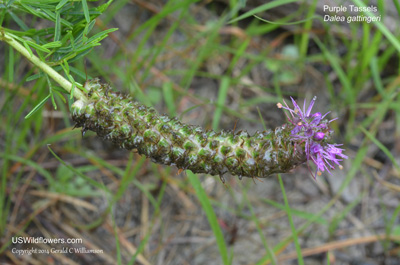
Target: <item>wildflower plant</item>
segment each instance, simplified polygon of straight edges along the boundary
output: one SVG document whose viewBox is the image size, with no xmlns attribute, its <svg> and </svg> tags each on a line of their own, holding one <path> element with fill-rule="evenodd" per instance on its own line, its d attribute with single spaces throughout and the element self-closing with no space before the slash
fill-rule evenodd
<svg viewBox="0 0 400 265">
<path fill-rule="evenodd" d="M 87 36 L 94 24 L 94 18 L 105 10 L 110 2 L 91 9 L 87 7 L 86 0 L 76 4 L 72 2 L 53 2 L 45 6 L 31 2 L 8 1 L 3 7 L 3 13 L 7 12 L 14 18 L 12 10 L 16 9 L 35 13 L 38 17 L 46 18 L 55 23 L 53 42 L 45 43 L 47 38 L 38 38 L 37 43 L 22 37 L 27 34 L 27 26 L 17 19 L 16 21 L 23 31 L 12 30 L 0 27 L 0 39 L 7 43 L 41 69 L 42 73 L 29 79 L 32 80 L 45 74 L 49 85 L 49 95 L 26 116 L 29 117 L 50 98 L 56 109 L 54 97 L 62 92 L 69 93 L 71 102 L 74 96 L 76 100 L 71 107 L 72 118 L 76 123 L 76 127 L 82 127 L 83 135 L 86 130 L 95 131 L 101 137 L 129 150 L 134 150 L 158 163 L 176 166 L 180 169 L 189 169 L 196 173 L 206 173 L 219 176 L 224 181 L 223 174 L 228 173 L 241 177 L 254 177 L 263 178 L 275 173 L 286 173 L 305 161 L 310 169 L 310 161 L 316 165 L 316 172 L 311 174 L 315 177 L 325 171 L 329 172 L 345 158 L 341 145 L 328 143 L 333 132 L 329 125 L 333 120 L 324 119 L 328 113 L 311 113 L 316 100 L 314 97 L 307 109 L 305 100 L 302 110 L 292 98 L 293 108 L 279 103 L 278 107 L 282 108 L 289 112 L 287 116 L 289 122 L 272 130 L 257 132 L 251 136 L 245 131 L 225 131 L 217 132 L 182 123 L 175 118 L 157 114 L 155 110 L 133 101 L 128 97 L 114 93 L 109 85 L 100 83 L 98 79 L 87 80 L 83 86 L 75 81 L 72 72 L 80 73 L 68 65 L 70 62 L 85 55 L 114 29 L 105 30 L 90 37 Z M 59 84 L 61 89 L 51 85 L 50 78 Z M 63 71 L 66 78 L 56 71 L 52 66 Z M 30 50 L 35 49 L 38 57 Z M 84 12 L 76 13 L 80 8 Z M 74 22 L 69 24 L 68 19 Z"/>
<path fill-rule="evenodd" d="M 102 83 L 97 79 L 87 78 L 86 74 L 73 66 L 74 62 L 83 58 L 111 32 L 117 29 L 109 29 L 94 33 L 95 19 L 107 9 L 111 1 L 92 7 L 88 7 L 86 0 L 80 1 L 0 1 L 0 41 L 9 44 L 10 63 L 15 58 L 14 53 L 20 53 L 39 69 L 39 73 L 29 76 L 27 80 L 46 80 L 48 85 L 48 92 L 25 118 L 31 118 L 46 102 L 51 102 L 56 110 L 62 99 L 67 104 L 76 127 L 82 129 L 82 138 L 88 130 L 96 132 L 98 136 L 122 148 L 136 151 L 140 154 L 149 158 L 152 162 L 189 170 L 195 173 L 205 173 L 219 176 L 224 183 L 226 174 L 252 178 L 264 178 L 277 173 L 286 173 L 301 165 L 306 163 L 314 179 L 326 171 L 330 172 L 336 167 L 342 168 L 341 162 L 347 158 L 340 144 L 331 144 L 334 133 L 330 126 L 331 120 L 327 119 L 328 114 L 313 113 L 312 108 L 318 102 L 313 98 L 309 106 L 305 100 L 302 109 L 292 97 L 292 108 L 285 101 L 277 105 L 286 112 L 287 121 L 282 121 L 282 125 L 270 130 L 258 131 L 251 135 L 245 131 L 219 131 L 207 130 L 200 126 L 195 126 L 182 123 L 176 118 L 158 114 L 157 111 L 115 91 L 109 84 Z M 187 177 L 196 190 L 199 199 L 203 204 L 217 239 L 224 263 L 228 265 L 228 256 L 223 237 L 212 207 L 198 179 L 189 172 Z M 36 29 L 20 19 L 14 14 L 18 11 L 27 13 L 41 19 L 48 20 L 44 28 Z M 3 185 L 0 201 L 0 209 L 4 209 L 7 194 Z M 8 211 L 2 211 L 2 220 L 7 220 Z M 112 203 L 116 203 L 121 193 L 119 189 Z M 13 29 L 7 26 L 8 21 L 13 21 Z M 5 221 L 0 226 L 0 230 L 5 231 Z M 83 84 L 77 83 L 78 79 L 87 81 Z M 62 193 L 64 186 L 55 190 Z M 124 179 L 120 186 L 124 188 L 129 185 L 124 185 Z M 13 74 L 11 66 L 8 77 Z M 49 182 L 53 179 L 48 173 Z M 15 82 L 9 77 L 10 84 Z M 293 233 L 295 240 L 298 233 Z M 161 204 L 162 200 L 156 200 Z"/>
</svg>

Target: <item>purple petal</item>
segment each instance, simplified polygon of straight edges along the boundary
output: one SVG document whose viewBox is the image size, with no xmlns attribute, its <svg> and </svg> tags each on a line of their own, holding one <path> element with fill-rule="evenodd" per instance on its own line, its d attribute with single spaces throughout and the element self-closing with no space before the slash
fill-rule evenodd
<svg viewBox="0 0 400 265">
<path fill-rule="evenodd" d="M 330 113 L 330 111 L 327 112 L 327 113 L 323 115 L 321 119 L 323 119 L 326 115 Z"/>
<path fill-rule="evenodd" d="M 318 112 L 314 114 L 310 117 L 313 117 L 313 121 L 312 119 L 311 124 L 316 125 L 320 123 L 321 119 L 322 119 L 321 114 L 322 113 Z"/>
<path fill-rule="evenodd" d="M 302 119 L 304 119 L 304 115 L 301 109 L 296 102 L 292 97 L 290 97 L 295 108 L 294 110 L 296 114 L 297 113 Z M 296 108 L 297 110 L 299 113 L 296 112 Z"/>
<path fill-rule="evenodd" d="M 296 125 L 292 131 L 291 132 L 292 135 L 294 135 L 298 134 L 301 130 L 302 126 Z"/>
<path fill-rule="evenodd" d="M 305 112 L 305 117 L 309 117 L 314 104 L 317 98 L 315 95 L 311 101 L 306 113 Z M 305 107 L 305 104 L 304 105 Z"/>
</svg>

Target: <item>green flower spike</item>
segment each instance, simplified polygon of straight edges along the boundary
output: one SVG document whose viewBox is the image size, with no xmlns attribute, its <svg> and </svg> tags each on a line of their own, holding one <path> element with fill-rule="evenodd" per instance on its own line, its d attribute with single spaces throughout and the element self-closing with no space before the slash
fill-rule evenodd
<svg viewBox="0 0 400 265">
<path fill-rule="evenodd" d="M 110 141 L 123 148 L 130 150 L 136 150 L 140 154 L 150 158 L 153 162 L 168 165 L 174 165 L 180 169 L 188 169 L 195 173 L 204 173 L 220 176 L 222 182 L 224 182 L 223 174 L 228 173 L 241 177 L 251 177 L 264 178 L 274 173 L 284 173 L 307 161 L 305 141 L 294 138 L 292 132 L 296 125 L 289 123 L 277 128 L 273 131 L 269 130 L 258 132 L 251 136 L 245 131 L 225 131 L 217 132 L 210 130 L 205 130 L 198 126 L 188 125 L 182 123 L 175 118 L 171 118 L 165 115 L 159 115 L 154 109 L 142 105 L 112 91 L 109 85 L 101 84 L 97 78 L 86 82 L 85 87 L 88 92 L 88 102 L 76 101 L 72 106 L 72 118 L 76 123 L 76 127 L 82 127 L 82 132 L 89 130 L 95 131 L 101 137 Z"/>
</svg>

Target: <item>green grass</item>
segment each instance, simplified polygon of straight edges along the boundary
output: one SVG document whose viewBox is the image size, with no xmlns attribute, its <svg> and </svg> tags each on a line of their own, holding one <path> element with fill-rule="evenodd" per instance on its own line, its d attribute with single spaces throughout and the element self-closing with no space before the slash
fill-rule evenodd
<svg viewBox="0 0 400 265">
<path fill-rule="evenodd" d="M 224 238 L 216 216 L 210 201 L 201 185 L 201 183 L 197 176 L 190 171 L 187 171 L 187 175 L 189 180 L 191 184 L 195 190 L 197 198 L 198 198 L 205 213 L 207 217 L 208 221 L 215 236 L 216 240 L 221 256 L 222 262 L 224 265 L 229 264 L 228 252 Z"/>
<path fill-rule="evenodd" d="M 310 257 L 302 254 L 317 242 L 323 245 L 344 238 L 349 239 L 359 237 L 353 230 L 375 234 L 398 235 L 400 209 L 384 202 L 398 200 L 398 190 L 377 184 L 374 175 L 388 173 L 381 178 L 397 187 L 399 167 L 394 141 L 400 137 L 399 57 L 400 45 L 400 31 L 391 32 L 383 23 L 349 23 L 345 34 L 333 34 L 335 23 L 322 22 L 325 32 L 316 30 L 313 23 L 320 16 L 316 12 L 316 1 L 270 23 L 267 13 L 297 1 L 279 0 L 252 8 L 250 1 L 231 0 L 224 8 L 212 2 L 206 5 L 194 0 L 171 0 L 162 5 L 138 5 L 136 1 L 90 2 L 65 1 L 5 1 L 0 8 L 0 58 L 5 63 L 0 68 L 0 173 L 0 262 L 11 262 L 12 236 L 21 235 L 51 237 L 81 235 L 86 246 L 97 245 L 117 264 L 155 264 L 161 260 L 171 264 L 203 264 L 211 261 L 220 264 L 286 264 L 285 257 L 294 252 L 295 264 L 307 264 Z M 118 149 L 88 131 L 83 138 L 78 128 L 73 130 L 68 108 L 74 99 L 67 91 L 78 94 L 87 77 L 101 78 L 134 99 L 184 121 L 214 130 L 229 129 L 254 131 L 281 125 L 285 118 L 275 104 L 291 96 L 301 99 L 319 95 L 315 108 L 331 118 L 340 117 L 331 125 L 335 131 L 332 142 L 343 143 L 349 157 L 342 172 L 331 172 L 342 181 L 334 186 L 327 173 L 315 180 L 309 177 L 306 166 L 295 169 L 293 173 L 258 181 L 227 176 L 225 185 L 216 177 L 196 175 L 189 171 L 178 175 L 178 169 L 158 165 L 134 153 Z M 29 51 L 61 74 L 74 86 L 67 89 L 37 68 L 2 40 L 2 31 L 11 34 Z M 69 205 L 61 200 L 35 197 L 31 191 L 50 192 L 83 200 L 98 208 L 98 212 L 89 212 L 77 203 Z M 388 254 L 399 242 L 389 238 L 381 242 L 387 258 L 399 259 L 398 254 Z M 355 200 L 347 201 L 345 195 L 355 184 L 359 190 Z M 328 265 L 338 249 L 324 254 Z M 44 263 L 47 256 L 33 255 L 36 263 Z M 106 262 L 103 256 L 91 256 L 94 262 Z M 364 227 L 357 227 L 350 221 L 355 219 Z M 370 218 L 371 209 L 381 209 Z M 390 4 L 378 0 L 380 8 Z M 303 185 L 309 187 L 311 196 L 304 191 Z M 354 0 L 354 4 L 361 7 L 364 3 Z M 398 2 L 394 1 L 395 10 L 400 10 Z M 369 246 L 357 245 L 360 251 Z M 52 255 L 53 259 L 61 262 L 60 257 Z M 246 1 L 248 10 L 241 9 Z"/>
<path fill-rule="evenodd" d="M 301 250 L 301 246 L 300 246 L 296 228 L 294 224 L 291 212 L 292 211 L 288 202 L 288 198 L 287 198 L 284 186 L 282 179 L 281 174 L 278 174 L 279 183 L 280 185 L 285 204 L 285 210 L 288 216 L 290 227 L 292 232 L 292 236 L 296 250 L 297 256 L 297 260 L 300 265 L 304 264 L 304 261 Z"/>
</svg>

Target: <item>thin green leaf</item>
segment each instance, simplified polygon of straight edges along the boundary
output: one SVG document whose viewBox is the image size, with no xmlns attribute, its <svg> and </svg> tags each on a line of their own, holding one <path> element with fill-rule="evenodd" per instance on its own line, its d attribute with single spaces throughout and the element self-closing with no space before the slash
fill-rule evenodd
<svg viewBox="0 0 400 265">
<path fill-rule="evenodd" d="M 121 248 L 119 238 L 119 233 L 117 229 L 117 226 L 116 221 L 114 215 L 115 214 L 111 211 L 110 213 L 112 222 L 112 227 L 114 232 L 115 244 L 117 260 L 117 265 L 121 265 L 122 263 L 121 252 Z"/>
<path fill-rule="evenodd" d="M 212 124 L 213 130 L 218 130 L 219 125 L 221 116 L 222 116 L 223 106 L 225 106 L 225 103 L 230 83 L 230 78 L 226 76 L 222 76 L 220 87 L 218 93 L 217 105 L 216 109 L 214 113 L 214 116 Z"/>
<path fill-rule="evenodd" d="M 26 48 L 30 55 L 31 56 L 33 56 L 32 50 L 31 49 L 27 43 L 23 42 L 22 43 L 25 48 Z"/>
<path fill-rule="evenodd" d="M 46 14 L 43 16 L 46 16 L 48 20 L 50 20 L 54 22 L 56 21 L 56 14 L 48 9 L 42 8 L 43 9 L 39 9 Z"/>
<path fill-rule="evenodd" d="M 102 14 L 103 13 L 106 11 L 109 6 L 113 1 L 114 0 L 109 0 L 107 3 L 103 4 L 96 8 L 97 11 Z"/>
<path fill-rule="evenodd" d="M 63 7 L 69 0 L 61 0 L 56 7 L 56 11 L 57 11 Z"/>
<path fill-rule="evenodd" d="M 30 46 L 34 48 L 39 51 L 43 51 L 44 52 L 49 53 L 52 51 L 48 50 L 50 49 L 44 48 L 41 46 L 31 41 L 27 40 L 22 40 L 25 42 Z"/>
<path fill-rule="evenodd" d="M 206 215 L 217 242 L 218 247 L 221 255 L 222 263 L 225 265 L 229 264 L 227 249 L 223 235 L 216 216 L 211 204 L 210 200 L 208 198 L 206 193 L 201 185 L 201 183 L 197 176 L 189 170 L 186 170 L 189 181 L 195 190 L 197 197 L 199 200 Z"/>
<path fill-rule="evenodd" d="M 119 168 L 96 156 L 91 154 L 90 155 L 84 154 L 80 155 L 85 156 L 90 159 L 95 161 L 100 165 L 121 176 L 125 176 L 126 172 Z M 140 183 L 137 179 L 132 179 L 132 183 L 142 192 L 143 192 L 152 204 L 152 205 L 156 207 L 157 203 L 157 202 L 154 197 L 149 191 L 149 187 L 144 184 Z M 145 161 L 146 157 L 142 157 L 138 163 L 141 164 Z"/>
<path fill-rule="evenodd" d="M 18 1 L 21 5 L 24 4 L 24 5 L 28 5 L 33 7 L 37 7 L 45 9 L 54 9 L 54 5 L 51 4 L 56 3 L 60 2 L 55 0 L 54 1 L 50 0 L 43 0 L 39 1 L 33 0 L 21 0 L 23 1 Z"/>
<path fill-rule="evenodd" d="M 261 12 L 263 12 L 276 7 L 294 2 L 296 2 L 299 0 L 277 0 L 279 1 L 275 1 L 264 4 L 245 13 L 238 17 L 234 19 L 229 21 L 228 23 L 232 23 L 237 21 L 242 20 L 249 17 Z"/>
<path fill-rule="evenodd" d="M 285 204 L 285 210 L 288 216 L 289 223 L 292 231 L 292 235 L 296 250 L 297 254 L 297 260 L 299 265 L 304 265 L 304 262 L 301 250 L 301 247 L 299 243 L 298 237 L 298 233 L 294 225 L 292 215 L 291 213 L 292 211 L 289 205 L 284 186 L 282 179 L 281 174 L 278 174 L 279 183 L 281 188 L 282 193 Z"/>
<path fill-rule="evenodd" d="M 27 82 L 32 81 L 44 76 L 44 73 L 40 72 L 42 73 L 35 74 L 30 76 L 26 79 Z"/>
<path fill-rule="evenodd" d="M 260 17 L 256 15 L 253 16 L 260 20 L 267 23 L 277 25 L 295 25 L 300 24 L 316 19 L 320 19 L 320 17 L 315 15 L 306 19 L 290 22 L 281 22 L 271 21 Z"/>
<path fill-rule="evenodd" d="M 62 45 L 61 41 L 53 41 L 55 42 L 50 42 L 43 45 L 40 47 L 47 48 L 56 48 L 61 46 Z"/>
<path fill-rule="evenodd" d="M 71 75 L 67 75 L 67 76 L 70 81 L 72 85 L 70 96 L 70 99 L 73 99 L 76 86 L 75 83 L 75 81 Z"/>
<path fill-rule="evenodd" d="M 394 226 L 395 226 L 396 222 L 398 219 L 400 211 L 400 203 L 393 212 L 392 216 L 387 226 L 386 230 L 386 234 L 388 235 L 392 234 Z"/>
<path fill-rule="evenodd" d="M 77 75 L 81 78 L 85 80 L 87 79 L 91 79 L 94 78 L 90 75 L 86 75 L 86 73 L 74 67 L 70 66 L 69 67 L 71 72 Z"/>
<path fill-rule="evenodd" d="M 132 183 L 136 184 L 141 182 L 134 181 L 135 176 L 137 175 L 139 171 L 142 167 L 144 162 L 145 162 L 146 158 L 142 156 L 136 163 L 133 169 L 131 170 L 129 166 L 126 169 L 123 175 L 118 189 L 115 193 L 112 201 L 111 204 L 115 204 L 123 195 L 126 190 L 131 183 Z M 153 204 L 158 204 L 152 195 L 149 199 L 153 199 Z M 145 187 L 141 185 L 140 185 L 143 189 Z"/>
<path fill-rule="evenodd" d="M 82 0 L 82 6 L 85 18 L 87 23 L 91 22 L 90 21 L 90 16 L 88 7 L 87 2 L 86 0 Z"/>
<path fill-rule="evenodd" d="M 79 171 L 77 170 L 72 166 L 68 164 L 64 161 L 50 148 L 50 144 L 48 144 L 47 147 L 48 149 L 56 159 L 70 170 L 87 181 L 89 183 L 95 187 L 96 187 L 108 193 L 109 194 L 111 194 L 110 190 L 105 186 L 104 185 L 99 183 L 92 179 L 93 178 L 88 177 Z"/>
<path fill-rule="evenodd" d="M 312 20 L 308 20 L 304 25 L 304 29 L 301 37 L 300 44 L 300 49 L 299 47 L 300 53 L 300 55 L 303 59 L 306 56 L 308 47 L 309 40 L 310 38 L 309 37 L 311 29 L 313 22 Z M 308 16 L 306 17 L 310 19 L 314 17 L 315 12 L 318 1 L 316 0 L 314 0 L 310 6 L 309 5 L 309 10 L 307 15 Z"/>
<path fill-rule="evenodd" d="M 377 90 L 380 94 L 382 97 L 386 99 L 387 96 L 384 90 L 380 74 L 378 67 L 378 61 L 376 56 L 372 57 L 372 58 L 370 63 L 371 71 L 374 83 Z"/>
<path fill-rule="evenodd" d="M 87 50 L 89 50 L 96 46 L 100 46 L 102 44 L 98 43 L 95 43 L 91 44 L 85 45 L 77 49 L 76 50 L 75 52 L 79 54 Z"/>
<path fill-rule="evenodd" d="M 82 40 L 83 43 L 86 43 L 88 39 L 87 34 L 91 31 L 95 24 L 95 20 L 92 20 L 90 23 L 86 24 L 85 28 L 84 29 L 80 35 L 75 39 L 78 40 Z"/>
<path fill-rule="evenodd" d="M 8 70 L 8 82 L 13 83 L 14 81 L 14 67 L 15 63 L 14 58 L 14 49 L 11 47 L 9 47 L 9 54 L 8 63 L 9 61 Z"/>
<path fill-rule="evenodd" d="M 391 1 L 394 3 L 396 10 L 399 16 L 400 16 L 400 2 L 397 0 L 396 0 Z"/>
<path fill-rule="evenodd" d="M 29 29 L 29 27 L 16 15 L 12 12 L 13 11 L 8 10 L 8 13 L 11 17 L 18 25 L 20 27 L 25 31 L 28 31 Z"/>
<path fill-rule="evenodd" d="M 234 53 L 234 57 L 232 58 L 228 68 L 228 73 L 232 73 L 233 70 L 237 64 L 238 61 L 245 56 L 245 53 L 247 48 L 251 42 L 251 40 L 252 39 L 248 38 L 244 41 L 243 41 L 237 49 L 235 49 Z"/>
<path fill-rule="evenodd" d="M 65 68 L 63 67 L 64 70 L 67 76 L 68 75 L 70 74 L 70 68 L 67 60 L 65 60 L 63 61 Z M 63 66 L 62 63 L 61 66 Z"/>
<path fill-rule="evenodd" d="M 108 36 L 109 33 L 113 32 L 118 30 L 118 28 L 112 28 L 105 30 L 94 35 L 87 40 L 87 43 L 94 43 L 99 42 Z"/>
<path fill-rule="evenodd" d="M 342 67 L 341 66 L 337 57 L 334 56 L 327 48 L 318 38 L 314 38 L 314 39 L 319 47 L 322 51 L 326 59 L 328 60 L 338 76 L 342 84 L 343 85 L 347 95 L 352 97 L 351 98 L 352 102 L 355 101 L 354 89 L 352 88 L 351 83 Z"/>
<path fill-rule="evenodd" d="M 53 89 L 56 95 L 65 103 L 67 103 L 66 99 L 65 98 L 61 93 L 63 93 L 67 94 L 67 91 L 63 90 L 66 92 L 61 92 L 60 89 L 61 91 L 61 87 L 59 87 L 53 86 Z"/>
<path fill-rule="evenodd" d="M 164 82 L 162 88 L 164 99 L 168 109 L 169 113 L 172 117 L 175 117 L 176 115 L 176 104 L 174 100 L 174 96 L 171 82 Z"/>
<path fill-rule="evenodd" d="M 399 52 L 400 52 L 400 42 L 390 31 L 381 21 L 378 21 L 372 20 L 372 24 L 373 22 L 377 28 L 382 32 L 382 34 L 386 36 L 386 37 Z M 359 7 L 364 7 L 365 9 L 366 5 L 360 0 L 353 0 L 354 3 Z M 372 18 L 376 18 L 376 17 L 373 13 L 366 11 L 365 14 Z"/>
<path fill-rule="evenodd" d="M 314 213 L 309 213 L 304 211 L 293 209 L 291 209 L 291 211 L 293 215 L 306 220 L 312 220 L 317 223 L 323 225 L 328 225 L 328 222 L 325 218 L 321 217 L 317 217 L 319 218 L 315 219 Z M 281 210 L 285 210 L 285 206 L 275 201 L 269 199 L 265 199 L 265 198 L 261 200 L 264 201 L 274 207 Z"/>
<path fill-rule="evenodd" d="M 387 147 L 383 145 L 380 141 L 375 138 L 376 137 L 364 128 L 365 127 L 360 126 L 361 131 L 377 146 L 380 148 L 391 161 L 396 168 L 399 173 L 400 171 L 400 167 L 396 160 L 392 154 L 388 149 Z"/>
<path fill-rule="evenodd" d="M 0 20 L 0 28 L 2 26 L 4 18 L 6 13 L 6 9 L 4 8 L 0 8 L 1 9 Z"/>
<path fill-rule="evenodd" d="M 57 106 L 55 102 L 53 92 L 52 85 L 50 79 L 46 73 L 45 77 L 46 75 L 47 84 L 48 82 L 49 90 L 50 94 L 52 103 L 55 110 L 57 109 Z"/>
<path fill-rule="evenodd" d="M 58 11 L 57 10 L 56 15 L 55 28 L 54 37 L 54 41 L 56 42 L 60 40 L 61 32 L 61 21 L 60 12 Z"/>
<path fill-rule="evenodd" d="M 54 91 L 59 92 L 64 94 L 68 94 L 68 92 L 63 88 L 59 86 L 53 86 Z"/>
<path fill-rule="evenodd" d="M 343 210 L 337 212 L 332 219 L 330 225 L 329 223 L 328 231 L 331 237 L 332 236 L 333 236 L 335 232 L 341 221 L 347 217 L 349 213 L 354 207 L 358 205 L 361 199 L 362 198 L 366 195 L 365 194 L 361 194 L 358 198 L 346 206 Z"/>
<path fill-rule="evenodd" d="M 8 0 L 6 6 L 9 7 L 17 0 Z"/>
<path fill-rule="evenodd" d="M 31 6 L 24 3 L 20 3 L 22 7 L 23 6 L 26 10 L 27 12 L 35 16 L 42 18 L 49 19 L 48 15 L 43 13 L 39 8 L 32 8 Z"/>
<path fill-rule="evenodd" d="M 252 204 L 247 197 L 247 195 L 245 191 L 243 195 L 243 196 L 247 205 L 247 206 L 250 211 L 251 215 L 251 219 L 254 223 L 258 232 L 260 238 L 264 246 L 265 251 L 269 257 L 273 265 L 275 265 L 277 264 L 276 257 L 271 248 L 269 243 L 268 243 L 267 239 L 264 235 L 260 221 L 256 213 L 253 208 Z"/>
<path fill-rule="evenodd" d="M 26 119 L 30 118 L 33 114 L 41 108 L 51 96 L 50 94 L 48 95 L 38 104 L 25 116 L 25 120 Z"/>
</svg>

